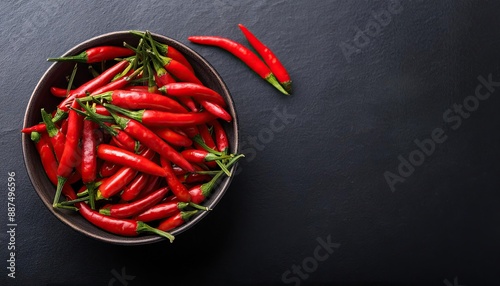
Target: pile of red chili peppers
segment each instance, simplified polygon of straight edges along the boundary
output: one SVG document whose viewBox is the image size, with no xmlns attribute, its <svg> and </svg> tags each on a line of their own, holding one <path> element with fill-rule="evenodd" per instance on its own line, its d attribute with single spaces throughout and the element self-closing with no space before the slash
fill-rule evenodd
<svg viewBox="0 0 500 286">
<path fill-rule="evenodd" d="M 21 130 L 30 134 L 40 156 L 46 174 L 55 187 L 53 207 L 78 211 L 89 222 L 111 233 L 126 236 L 136 236 L 143 232 L 155 233 L 168 239 L 172 242 L 174 238 L 169 232 L 189 220 L 193 215 L 209 209 L 201 205 L 211 193 L 222 176 L 230 176 L 230 168 L 243 154 L 230 154 L 228 137 L 223 126 L 224 121 L 230 122 L 232 118 L 226 109 L 226 101 L 219 93 L 205 86 L 198 78 L 188 60 L 177 49 L 154 40 L 149 32 L 130 31 L 140 37 L 138 45 L 134 46 L 124 43 L 125 47 L 103 46 L 91 48 L 76 56 L 48 59 L 52 61 L 70 61 L 89 64 L 100 64 L 104 67 L 100 74 L 92 67 L 92 79 L 76 87 L 72 86 L 78 69 L 76 64 L 65 88 L 53 86 L 49 92 L 62 99 L 54 111 L 41 110 L 42 123 Z"/>
</svg>

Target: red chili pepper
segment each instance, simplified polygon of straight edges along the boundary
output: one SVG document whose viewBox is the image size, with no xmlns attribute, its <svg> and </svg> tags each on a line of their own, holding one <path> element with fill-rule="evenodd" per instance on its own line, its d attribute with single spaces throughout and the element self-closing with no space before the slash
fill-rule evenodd
<svg viewBox="0 0 500 286">
<path fill-rule="evenodd" d="M 198 106 L 196 104 L 192 98 L 188 96 L 183 96 L 185 97 L 179 97 L 178 100 L 191 111 L 194 112 L 198 112 L 199 110 Z M 168 79 L 168 83 L 167 80 L 162 81 L 161 84 L 158 85 L 159 88 L 163 88 L 165 85 L 169 84 L 176 83 L 176 80 L 171 75 Z M 166 72 L 165 74 L 169 74 L 168 75 L 170 74 Z M 159 89 L 156 90 L 159 91 Z"/>
<path fill-rule="evenodd" d="M 214 135 L 217 148 L 218 151 L 223 153 L 227 153 L 229 146 L 229 141 L 226 133 L 224 129 L 218 120 L 214 120 L 209 123 L 213 126 Z"/>
<path fill-rule="evenodd" d="M 158 127 L 160 128 L 152 128 L 152 131 L 167 142 L 171 144 L 176 146 L 187 147 L 191 146 L 194 142 L 186 136 L 179 133 L 175 132 L 171 129 L 167 127 L 162 128 Z"/>
<path fill-rule="evenodd" d="M 186 149 L 181 152 L 182 156 L 187 160 L 192 163 L 204 163 L 212 161 L 227 159 L 231 158 L 231 156 L 229 155 L 225 155 L 219 156 L 215 154 L 209 152 L 205 150 L 193 149 Z"/>
<path fill-rule="evenodd" d="M 50 139 L 47 133 L 42 133 L 42 134 L 35 132 L 31 133 L 31 138 L 35 143 L 36 149 L 40 156 L 40 160 L 41 160 L 44 171 L 51 182 L 53 184 L 56 186 L 58 182 L 57 173 L 57 168 L 58 164 L 57 162 L 50 144 Z M 71 195 L 72 188 L 67 184 L 63 186 L 61 193 L 70 199 L 74 199 Z"/>
<path fill-rule="evenodd" d="M 136 236 L 143 232 L 149 232 L 154 233 L 166 238 L 172 243 L 175 237 L 166 232 L 157 229 L 150 226 L 143 222 L 135 220 L 129 219 L 120 219 L 104 215 L 92 210 L 87 204 L 83 202 L 76 203 L 76 205 L 79 210 L 80 214 L 91 223 L 98 227 L 111 233 L 126 236 Z"/>
<path fill-rule="evenodd" d="M 21 132 L 27 134 L 34 132 L 42 133 L 46 132 L 46 127 L 44 123 L 39 123 L 41 124 L 38 124 L 28 127 L 22 129 Z"/>
<path fill-rule="evenodd" d="M 121 191 L 123 187 L 133 180 L 133 178 L 137 175 L 138 171 L 130 167 L 122 166 L 116 173 L 111 176 L 104 179 L 98 189 L 96 196 L 96 199 L 109 198 Z"/>
<path fill-rule="evenodd" d="M 64 134 L 58 129 L 52 121 L 52 118 L 50 114 L 48 114 L 42 107 L 41 112 L 42 120 L 46 126 L 46 130 L 51 142 L 57 161 L 60 162 L 64 151 L 66 138 Z"/>
<path fill-rule="evenodd" d="M 99 186 L 98 191 L 96 196 L 98 199 L 103 198 L 109 198 L 114 195 L 121 191 L 123 187 L 124 187 L 133 180 L 136 175 L 137 175 L 138 171 L 133 168 L 125 166 L 122 166 L 116 173 L 109 177 L 103 180 L 102 184 Z M 148 148 L 143 149 L 139 154 L 147 159 L 151 160 L 155 154 L 154 151 Z"/>
<path fill-rule="evenodd" d="M 131 109 L 149 109 L 174 112 L 188 112 L 185 108 L 176 101 L 168 97 L 159 94 L 146 92 L 121 90 L 115 90 L 87 97 L 80 99 L 84 101 L 92 100 L 94 98 L 103 99 L 119 107 Z"/>
<path fill-rule="evenodd" d="M 185 82 L 190 82 L 198 84 L 203 85 L 203 84 L 197 77 L 194 72 L 181 63 L 169 57 L 162 56 L 158 54 L 152 60 L 158 60 L 165 69 L 165 70 L 171 74 L 180 81 Z"/>
<path fill-rule="evenodd" d="M 118 164 L 112 163 L 108 161 L 104 161 L 101 166 L 99 170 L 99 175 L 104 178 L 107 177 L 111 176 L 116 173 L 119 169 L 124 167 Z"/>
<path fill-rule="evenodd" d="M 267 65 L 276 77 L 280 84 L 290 93 L 291 91 L 291 80 L 289 74 L 285 68 L 273 52 L 265 45 L 252 33 L 242 24 L 237 24 L 250 44 L 257 52 L 263 59 Z"/>
<path fill-rule="evenodd" d="M 210 121 L 216 118 L 210 113 L 205 111 L 194 113 L 175 113 L 162 111 L 152 110 L 145 110 L 133 111 L 121 108 L 110 104 L 104 103 L 103 105 L 110 110 L 118 112 L 130 118 L 149 126 L 154 127 L 171 127 L 175 126 L 180 127 L 196 125 L 202 124 Z"/>
<path fill-rule="evenodd" d="M 142 69 L 139 69 L 134 72 L 131 71 L 124 76 L 113 81 L 101 87 L 94 90 L 91 95 L 101 94 L 102 93 L 114 90 L 123 88 L 128 84 L 129 84 L 131 80 L 135 78 L 137 75 Z"/>
<path fill-rule="evenodd" d="M 215 116 L 224 120 L 228 122 L 232 121 L 232 117 L 224 108 L 219 105 L 209 101 L 200 99 L 198 101 L 205 109 L 206 110 Z"/>
<path fill-rule="evenodd" d="M 196 99 L 202 99 L 213 102 L 226 108 L 226 102 L 222 96 L 214 90 L 202 85 L 194 83 L 186 82 L 181 82 L 177 83 L 173 83 L 167 84 L 157 89 L 164 94 L 169 96 L 180 97 L 192 97 Z"/>
<path fill-rule="evenodd" d="M 96 155 L 97 139 L 95 133 L 97 128 L 97 124 L 89 120 L 84 120 L 83 126 L 82 141 L 82 154 L 81 173 L 81 177 L 82 181 L 87 187 L 89 194 L 89 202 L 92 209 L 96 208 L 95 207 L 95 181 L 97 177 L 97 153 Z"/>
<path fill-rule="evenodd" d="M 79 98 L 85 96 L 87 92 L 91 93 L 98 88 L 108 83 L 117 74 L 123 71 L 129 64 L 129 61 L 124 60 L 117 63 L 103 72 L 99 76 L 94 78 L 83 84 L 77 88 L 71 93 L 58 105 L 58 108 L 64 111 L 68 110 L 68 106 L 75 98 Z"/>
<path fill-rule="evenodd" d="M 169 201 L 164 203 L 158 204 L 154 206 L 134 217 L 134 219 L 141 221 L 148 222 L 166 218 L 174 215 L 188 206 L 189 206 L 189 203 L 183 202 L 173 201 Z"/>
<path fill-rule="evenodd" d="M 45 172 L 50 181 L 55 185 L 57 185 L 57 168 L 58 164 L 55 157 L 52 149 L 49 142 L 50 139 L 47 133 L 43 133 L 33 132 L 31 135 L 31 140 L 35 142 L 36 148 L 40 156 L 41 162 Z"/>
<path fill-rule="evenodd" d="M 114 163 L 133 168 L 140 172 L 141 172 L 157 176 L 166 176 L 165 170 L 151 161 L 147 159 L 142 156 L 120 148 L 107 144 L 100 144 L 97 148 L 97 156 L 102 159 L 106 161 L 114 162 Z"/>
<path fill-rule="evenodd" d="M 131 201 L 135 199 L 143 189 L 146 185 L 148 182 L 150 175 L 144 173 L 140 173 L 136 175 L 136 176 L 124 189 L 120 196 L 122 200 L 127 201 Z"/>
<path fill-rule="evenodd" d="M 273 73 L 265 63 L 255 54 L 252 51 L 241 44 L 233 40 L 227 38 L 216 36 L 191 36 L 187 39 L 194 43 L 215 46 L 223 49 L 229 52 L 238 58 L 242 61 L 262 78 L 271 84 L 277 89 L 283 93 L 287 95 L 289 94 L 280 84 Z"/>
<path fill-rule="evenodd" d="M 95 104 L 97 105 L 93 106 L 96 113 L 100 115 L 107 116 L 111 116 L 108 110 L 103 106 L 99 104 Z"/>
<path fill-rule="evenodd" d="M 171 161 L 182 168 L 190 171 L 194 170 L 190 163 L 183 158 L 182 155 L 170 146 L 151 130 L 135 120 L 126 118 L 116 115 L 112 113 L 113 117 L 114 117 L 117 124 L 126 132 L 131 136 L 137 140 L 146 147 L 150 148 L 156 152 L 161 156 Z"/>
<path fill-rule="evenodd" d="M 112 137 L 113 142 L 115 142 L 117 146 L 122 148 L 128 151 L 137 153 L 141 147 L 139 142 L 133 139 L 130 135 L 125 132 L 121 130 L 116 130 L 116 135 Z"/>
<path fill-rule="evenodd" d="M 67 96 L 67 89 L 56 87 L 54 86 L 50 88 L 50 91 L 53 96 L 64 98 Z"/>
<path fill-rule="evenodd" d="M 79 141 L 81 136 L 83 123 L 83 117 L 78 114 L 74 109 L 78 109 L 79 105 L 75 100 L 72 104 L 73 109 L 69 110 L 68 123 L 68 129 L 66 135 L 66 141 L 63 153 L 59 162 L 57 173 L 58 177 L 58 182 L 56 192 L 54 199 L 53 206 L 56 207 L 59 202 L 59 200 L 63 185 L 64 185 L 67 179 L 71 174 L 74 168 L 80 164 L 81 160 L 81 156 L 79 148 Z"/>
<path fill-rule="evenodd" d="M 208 127 L 206 124 L 202 124 L 198 125 L 198 130 L 201 138 L 209 148 L 216 150 L 218 148 L 217 147 Z M 198 149 L 204 149 L 200 147 L 199 144 L 195 143 L 196 144 Z M 218 121 L 216 120 L 211 120 L 214 121 Z"/>
<path fill-rule="evenodd" d="M 73 56 L 69 56 L 57 58 L 49 58 L 48 61 L 69 61 L 85 63 L 96 63 L 108 60 L 112 60 L 116 58 L 119 58 L 132 56 L 136 53 L 129 49 L 123 47 L 111 46 L 97 46 L 88 49 L 81 53 L 77 55 Z"/>
<path fill-rule="evenodd" d="M 118 218 L 128 218 L 136 215 L 142 212 L 155 205 L 162 200 L 169 191 L 167 187 L 165 187 L 157 190 L 145 197 L 141 199 L 134 201 L 130 203 L 114 204 L 108 207 L 99 209 L 99 213 L 103 214 Z"/>
<path fill-rule="evenodd" d="M 176 127 L 172 127 L 178 132 L 179 132 L 179 130 L 185 133 L 189 138 L 193 138 L 197 135 L 199 134 L 199 130 L 198 130 L 197 126 L 185 126 L 181 128 Z"/>
<path fill-rule="evenodd" d="M 171 163 L 164 158 L 162 157 L 161 156 L 160 161 L 161 165 L 166 172 L 166 180 L 169 187 L 178 199 L 180 201 L 185 202 L 189 202 L 191 199 L 188 191 L 185 185 L 182 184 L 178 179 L 174 173 Z"/>
<path fill-rule="evenodd" d="M 161 222 L 157 228 L 164 231 L 168 231 L 180 226 L 190 219 L 191 217 L 199 212 L 198 210 L 195 210 L 191 211 L 183 211 L 179 212 L 175 215 L 168 218 Z"/>
<path fill-rule="evenodd" d="M 155 176 L 150 176 L 146 185 L 145 188 L 143 188 L 137 196 L 136 199 L 140 199 L 148 195 L 155 190 L 162 186 L 162 182 L 165 180 L 160 180 L 161 177 Z"/>
</svg>

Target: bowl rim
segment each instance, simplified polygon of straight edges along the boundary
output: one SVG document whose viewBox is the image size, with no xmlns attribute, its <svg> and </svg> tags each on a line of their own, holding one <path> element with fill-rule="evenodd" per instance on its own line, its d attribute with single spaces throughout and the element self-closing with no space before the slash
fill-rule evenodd
<svg viewBox="0 0 500 286">
<path fill-rule="evenodd" d="M 31 165 L 27 157 L 29 145 L 34 143 L 30 140 L 30 134 L 22 133 L 22 147 L 24 164 L 34 190 L 50 212 L 62 222 L 74 230 L 87 236 L 104 242 L 121 245 L 138 245 L 149 244 L 168 240 L 158 235 L 141 235 L 133 237 L 121 236 L 109 233 L 111 237 L 103 237 L 81 227 L 72 221 L 71 217 L 59 210 L 55 210 L 52 206 L 52 203 L 44 199 L 37 186 L 37 181 Z M 231 142 L 231 152 L 239 153 L 239 130 L 238 117 L 235 104 L 229 89 L 220 75 L 217 71 L 205 58 L 188 46 L 170 37 L 151 32 L 153 38 L 176 48 L 182 49 L 187 58 L 195 61 L 204 66 L 212 73 L 223 92 L 221 94 L 227 102 L 228 110 L 233 119 L 229 124 L 233 130 L 233 142 Z M 130 30 L 121 30 L 107 33 L 95 36 L 77 44 L 65 52 L 62 56 L 74 55 L 92 46 L 93 42 L 104 40 L 110 41 L 114 38 L 118 38 L 131 35 Z M 40 78 L 33 90 L 30 96 L 23 119 L 23 128 L 28 127 L 31 110 L 34 104 L 35 96 L 40 89 L 44 82 L 44 79 L 58 68 L 58 62 L 53 62 Z M 207 207 L 213 209 L 223 197 L 232 181 L 235 176 L 225 176 L 219 183 L 217 187 L 219 189 L 211 194 Z M 192 227 L 208 215 L 208 211 L 203 211 L 194 216 L 186 223 L 170 232 L 172 235 L 176 236 L 184 232 Z M 230 169 L 233 174 L 239 163 L 235 163 Z M 98 228 L 98 227 L 88 222 L 93 227 Z"/>
</svg>

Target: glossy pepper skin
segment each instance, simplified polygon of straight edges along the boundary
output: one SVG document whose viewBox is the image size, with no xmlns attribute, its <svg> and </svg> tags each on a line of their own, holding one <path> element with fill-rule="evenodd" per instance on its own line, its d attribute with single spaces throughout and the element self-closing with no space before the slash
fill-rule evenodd
<svg viewBox="0 0 500 286">
<path fill-rule="evenodd" d="M 107 144 L 100 144 L 97 148 L 97 157 L 98 157 L 106 161 L 112 162 L 124 166 L 130 167 L 138 171 L 152 175 L 161 177 L 166 175 L 165 170 L 148 159 L 142 156 L 120 148 Z"/>
<path fill-rule="evenodd" d="M 136 53 L 129 49 L 123 47 L 111 46 L 97 46 L 88 49 L 81 53 L 77 55 L 57 58 L 49 58 L 48 61 L 68 61 L 86 63 L 97 63 L 108 60 L 112 60 L 116 58 L 128 57 L 133 55 Z"/>
<path fill-rule="evenodd" d="M 98 227 L 111 233 L 112 233 L 124 236 L 136 236 L 143 232 L 151 232 L 162 236 L 166 238 L 172 243 L 174 239 L 174 236 L 168 233 L 154 228 L 148 225 L 143 222 L 131 219 L 122 219 L 116 218 L 101 214 L 98 212 L 91 209 L 87 204 L 83 202 L 76 203 L 76 205 L 79 210 L 80 214 L 91 223 Z"/>
<path fill-rule="evenodd" d="M 180 226 L 183 224 L 193 216 L 199 212 L 198 210 L 195 210 L 191 211 L 181 211 L 179 212 L 175 215 L 168 218 L 161 222 L 157 228 L 164 231 L 168 231 Z"/>
<path fill-rule="evenodd" d="M 169 201 L 156 205 L 141 213 L 134 217 L 134 219 L 142 221 L 147 222 L 163 219 L 176 214 L 181 210 L 189 206 L 189 203 L 184 202 L 172 201 Z"/>
<path fill-rule="evenodd" d="M 102 208 L 99 212 L 103 214 L 118 218 L 128 218 L 136 215 L 155 205 L 165 197 L 169 190 L 169 189 L 165 187 L 157 190 L 141 199 L 128 203 L 114 204 L 106 208 Z"/>
<path fill-rule="evenodd" d="M 189 36 L 188 40 L 194 43 L 215 46 L 223 49 L 229 52 L 238 58 L 262 78 L 264 79 L 285 95 L 290 95 L 280 84 L 268 66 L 254 53 L 249 49 L 240 43 L 235 41 L 228 38 L 221 37 L 217 36 Z"/>
<path fill-rule="evenodd" d="M 168 159 L 187 171 L 194 171 L 194 169 L 190 163 L 182 157 L 182 155 L 170 146 L 151 130 L 138 122 L 132 119 L 130 119 L 113 114 L 116 122 L 122 129 L 137 140 L 142 144 L 147 147 L 153 150 L 162 156 Z"/>
<path fill-rule="evenodd" d="M 117 63 L 103 72 L 99 76 L 92 79 L 83 84 L 71 92 L 58 106 L 59 110 L 68 111 L 68 106 L 73 102 L 75 98 L 78 98 L 86 96 L 87 92 L 92 93 L 92 92 L 110 82 L 113 78 L 115 76 L 121 72 L 129 65 L 128 61 L 124 60 Z"/>
<path fill-rule="evenodd" d="M 287 92 L 291 93 L 292 86 L 292 82 L 288 72 L 273 51 L 261 42 L 248 28 L 241 24 L 238 24 L 239 28 L 247 39 L 250 44 L 257 52 L 263 59 L 264 61 L 276 77 L 280 84 L 284 87 Z"/>
</svg>

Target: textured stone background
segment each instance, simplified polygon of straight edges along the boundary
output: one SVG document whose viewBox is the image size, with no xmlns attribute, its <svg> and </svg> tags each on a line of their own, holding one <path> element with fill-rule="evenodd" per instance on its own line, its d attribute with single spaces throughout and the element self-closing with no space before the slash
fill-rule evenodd
<svg viewBox="0 0 500 286">
<path fill-rule="evenodd" d="M 500 260 L 500 192 L 499 86 L 500 78 L 500 6 L 498 1 L 263 1 L 66 1 L 1 1 L 0 6 L 0 151 L 1 172 L 0 213 L 0 285 L 398 285 L 497 285 Z M 145 246 L 128 247 L 103 244 L 74 231 L 59 221 L 47 211 L 34 191 L 25 171 L 20 134 L 24 112 L 31 93 L 39 78 L 49 66 L 45 58 L 59 55 L 80 42 L 103 33 L 129 29 L 149 30 L 177 39 L 193 48 L 213 64 L 227 84 L 235 101 L 239 117 L 243 151 L 248 157 L 240 163 L 241 171 L 216 209 L 191 230 L 178 236 L 174 244 L 162 243 Z M 216 48 L 193 45 L 186 40 L 189 35 L 222 35 L 247 44 L 237 26 L 242 22 L 272 48 L 289 70 L 294 83 L 294 95 L 288 98 L 281 95 L 229 54 Z M 7 171 L 16 171 L 17 186 L 16 279 L 7 279 Z M 329 239 L 336 247 L 332 253 L 315 251 Z M 476 89 L 483 94 L 489 92 L 490 98 L 477 100 Z M 416 142 L 426 142 L 427 154 L 420 150 Z M 440 143 L 429 143 L 434 136 Z"/>
</svg>

